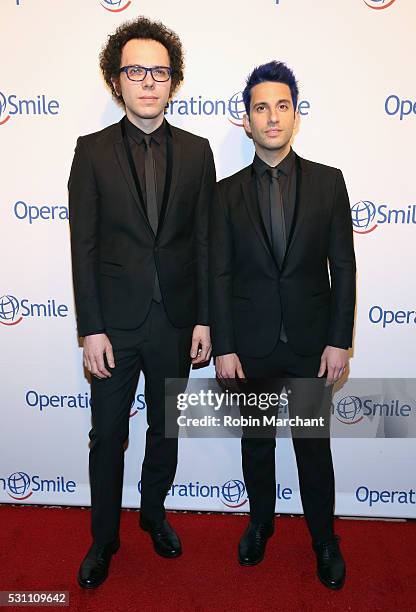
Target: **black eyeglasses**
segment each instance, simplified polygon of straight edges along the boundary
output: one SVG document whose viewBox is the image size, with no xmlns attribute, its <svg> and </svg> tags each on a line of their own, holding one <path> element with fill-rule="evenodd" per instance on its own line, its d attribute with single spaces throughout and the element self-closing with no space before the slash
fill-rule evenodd
<svg viewBox="0 0 416 612">
<path fill-rule="evenodd" d="M 136 81 L 143 81 L 146 77 L 149 71 L 154 81 L 159 82 L 164 82 L 169 80 L 173 72 L 172 68 L 163 66 L 146 67 L 138 65 L 129 65 L 123 67 L 119 69 L 119 73 L 124 72 L 129 80 Z"/>
</svg>

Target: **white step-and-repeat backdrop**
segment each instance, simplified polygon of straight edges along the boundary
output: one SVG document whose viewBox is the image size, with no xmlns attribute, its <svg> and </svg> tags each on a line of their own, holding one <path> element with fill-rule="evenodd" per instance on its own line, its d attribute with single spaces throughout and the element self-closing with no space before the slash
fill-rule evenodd
<svg viewBox="0 0 416 612">
<path fill-rule="evenodd" d="M 351 363 L 352 378 L 412 378 L 416 369 L 415 280 L 416 196 L 415 180 L 416 86 L 414 71 L 414 35 L 416 3 L 405 0 L 235 0 L 200 3 L 180 0 L 0 0 L 0 133 L 1 153 L 0 212 L 1 232 L 0 339 L 1 345 L 0 502 L 75 505 L 89 504 L 88 464 L 89 388 L 82 369 L 82 353 L 77 341 L 71 280 L 66 184 L 77 136 L 101 129 L 122 117 L 101 80 L 97 55 L 107 36 L 123 21 L 141 14 L 163 21 L 181 36 L 186 50 L 186 81 L 166 112 L 169 122 L 210 139 L 220 179 L 251 162 L 254 148 L 241 127 L 243 108 L 241 93 L 246 76 L 254 66 L 276 58 L 289 63 L 299 80 L 301 125 L 293 147 L 301 156 L 342 168 L 350 194 L 358 269 L 358 296 L 355 340 Z M 346 515 L 416 517 L 416 450 L 409 421 L 416 413 L 414 394 L 386 380 L 378 403 L 341 388 L 334 400 L 334 421 L 344 425 L 354 438 L 333 440 L 337 487 L 336 513 Z M 175 483 L 167 499 L 167 508 L 232 511 L 249 509 L 241 471 L 238 440 L 186 439 L 180 441 L 180 461 Z M 130 443 L 126 454 L 124 506 L 140 505 L 139 482 L 146 423 L 142 380 L 131 411 Z M 281 439 L 277 448 L 278 512 L 302 512 L 291 439 Z M 383 421 L 376 438 L 357 438 L 353 432 L 375 419 Z M 212 375 L 213 367 L 195 373 L 205 377 Z"/>
</svg>

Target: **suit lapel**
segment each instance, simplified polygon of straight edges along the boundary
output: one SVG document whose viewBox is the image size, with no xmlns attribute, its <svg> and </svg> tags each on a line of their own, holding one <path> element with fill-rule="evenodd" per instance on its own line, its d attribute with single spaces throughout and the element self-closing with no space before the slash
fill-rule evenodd
<svg viewBox="0 0 416 612">
<path fill-rule="evenodd" d="M 251 165 L 248 169 L 248 177 L 241 185 L 245 204 L 248 214 L 253 224 L 259 238 L 263 245 L 271 256 L 277 267 L 277 263 L 273 252 L 272 245 L 267 232 L 260 209 L 255 176 Z"/>
<path fill-rule="evenodd" d="M 181 159 L 181 143 L 174 129 L 173 129 L 168 122 L 168 128 L 169 134 L 167 138 L 167 155 L 166 174 L 164 191 L 161 210 L 160 212 L 157 235 L 159 235 L 162 229 L 165 218 L 168 210 L 171 205 L 178 182 L 178 178 L 180 173 Z"/>
<path fill-rule="evenodd" d="M 308 166 L 306 161 L 296 155 L 296 194 L 295 209 L 290 233 L 283 265 L 284 266 L 292 248 L 294 243 L 298 237 L 303 223 L 307 207 L 307 203 L 311 196 L 311 178 Z"/>
<path fill-rule="evenodd" d="M 125 133 L 124 128 L 124 117 L 119 124 L 120 128 L 119 138 L 114 144 L 115 154 L 123 174 L 124 178 L 144 220 L 147 227 L 153 236 L 153 231 L 148 220 L 146 208 L 139 181 L 136 183 L 130 166 L 128 157 L 125 146 L 123 141 L 123 137 Z"/>
<path fill-rule="evenodd" d="M 298 237 L 303 223 L 307 207 L 307 203 L 311 193 L 311 178 L 308 166 L 306 161 L 296 155 L 296 193 L 295 208 L 290 232 L 286 251 L 281 270 L 283 270 L 294 243 Z M 260 240 L 271 256 L 277 268 L 279 269 L 268 234 L 261 215 L 257 192 L 257 188 L 254 174 L 250 165 L 248 176 L 241 184 L 246 208 Z"/>
<path fill-rule="evenodd" d="M 181 144 L 179 139 L 173 128 L 168 123 L 167 153 L 166 176 L 162 204 L 159 216 L 157 235 L 159 235 L 162 229 L 166 214 L 172 202 L 177 185 L 180 172 L 181 162 Z M 153 236 L 155 236 L 148 220 L 147 211 L 139 181 L 137 179 L 137 185 L 130 166 L 128 157 L 123 140 L 124 133 L 125 133 L 123 119 L 120 123 L 120 138 L 114 143 L 115 153 L 125 179 L 132 195 L 142 215 L 147 227 Z"/>
</svg>

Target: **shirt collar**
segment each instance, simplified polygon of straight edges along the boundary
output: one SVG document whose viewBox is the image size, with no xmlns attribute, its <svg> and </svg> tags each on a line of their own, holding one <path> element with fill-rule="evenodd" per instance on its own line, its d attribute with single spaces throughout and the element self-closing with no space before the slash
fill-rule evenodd
<svg viewBox="0 0 416 612">
<path fill-rule="evenodd" d="M 295 161 L 295 153 L 291 147 L 289 152 L 283 160 L 276 166 L 280 172 L 286 176 L 289 176 Z M 253 165 L 256 175 L 259 177 L 263 176 L 266 171 L 271 167 L 259 157 L 256 152 L 253 161 Z"/>
<path fill-rule="evenodd" d="M 151 136 L 152 140 L 153 141 L 160 145 L 166 140 L 167 135 L 169 132 L 168 125 L 165 119 L 163 121 L 161 125 L 155 130 L 149 134 L 147 134 L 140 129 L 131 122 L 126 115 L 126 127 L 128 135 L 132 138 L 139 144 L 140 144 L 144 141 L 144 137 L 147 135 Z"/>
</svg>

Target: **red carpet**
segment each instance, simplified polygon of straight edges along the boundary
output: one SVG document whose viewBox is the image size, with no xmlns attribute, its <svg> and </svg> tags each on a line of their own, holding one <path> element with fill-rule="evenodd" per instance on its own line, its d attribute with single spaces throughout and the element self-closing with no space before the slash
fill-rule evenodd
<svg viewBox="0 0 416 612">
<path fill-rule="evenodd" d="M 89 545 L 89 511 L 76 508 L 65 509 L 0 506 L 0 590 L 66 590 L 70 592 L 70 605 L 68 609 L 81 612 L 176 611 L 277 611 L 281 612 L 350 611 L 416 612 L 416 522 L 405 523 L 338 520 L 336 525 L 347 564 L 347 581 L 342 591 L 332 592 L 321 585 L 315 576 L 314 558 L 304 520 L 300 518 L 277 517 L 275 535 L 269 542 L 266 559 L 254 568 L 241 568 L 236 561 L 237 542 L 246 525 L 247 517 L 216 514 L 207 515 L 175 513 L 170 514 L 170 521 L 180 534 L 184 550 L 183 556 L 174 560 L 166 560 L 154 554 L 149 536 L 138 528 L 138 512 L 123 511 L 121 530 L 122 547 L 113 558 L 110 575 L 106 582 L 96 591 L 84 591 L 77 586 L 76 577 L 78 566 Z M 23 610 L 16 607 L 9 607 L 4 610 Z"/>
</svg>

